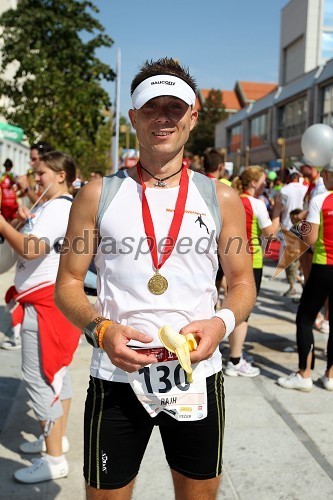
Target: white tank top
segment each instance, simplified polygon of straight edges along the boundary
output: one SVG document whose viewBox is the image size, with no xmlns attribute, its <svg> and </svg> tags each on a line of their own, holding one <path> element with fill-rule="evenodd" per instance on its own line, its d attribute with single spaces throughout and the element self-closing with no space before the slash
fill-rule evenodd
<svg viewBox="0 0 333 500">
<path fill-rule="evenodd" d="M 161 347 L 158 335 L 158 329 L 166 324 L 172 325 L 177 331 L 193 320 L 212 318 L 214 311 L 214 307 L 217 298 L 215 279 L 218 266 L 216 234 L 216 226 L 208 208 L 192 179 L 191 172 L 185 212 L 176 245 L 171 255 L 159 271 L 168 281 L 168 289 L 163 295 L 154 295 L 147 288 L 148 281 L 155 274 L 151 255 L 149 251 L 142 216 L 142 186 L 127 176 L 101 219 L 100 228 L 101 241 L 95 259 L 98 275 L 97 285 L 99 297 L 95 306 L 99 314 L 148 334 L 155 338 L 149 345 L 132 341 L 129 345 L 149 347 Z M 146 194 L 154 225 L 159 257 L 161 252 L 161 242 L 168 234 L 179 190 L 178 186 L 173 188 L 146 188 Z M 91 375 L 98 378 L 120 382 L 127 382 L 127 373 L 113 365 L 105 352 L 100 349 L 94 349 L 91 366 Z M 218 347 L 213 356 L 205 362 L 206 377 L 220 371 L 223 363 Z"/>
</svg>

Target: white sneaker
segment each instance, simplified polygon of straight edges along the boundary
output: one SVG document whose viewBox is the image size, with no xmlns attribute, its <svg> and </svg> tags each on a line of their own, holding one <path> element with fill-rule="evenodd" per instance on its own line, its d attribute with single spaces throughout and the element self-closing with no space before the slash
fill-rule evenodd
<svg viewBox="0 0 333 500">
<path fill-rule="evenodd" d="M 299 390 L 306 392 L 310 392 L 311 391 L 313 386 L 313 382 L 311 378 L 306 378 L 302 377 L 299 373 L 295 373 L 293 372 L 287 377 L 280 377 L 277 381 L 278 385 L 279 385 L 284 388 L 288 389 L 292 389 Z"/>
<path fill-rule="evenodd" d="M 324 376 L 319 379 L 323 386 L 326 390 L 333 391 L 333 378 L 329 378 L 324 375 Z"/>
<path fill-rule="evenodd" d="M 27 442 L 23 443 L 19 446 L 20 451 L 21 451 L 28 454 L 33 453 L 37 453 L 46 452 L 46 445 L 45 440 L 43 435 L 42 435 L 36 440 L 31 442 Z M 69 442 L 67 436 L 63 436 L 62 439 L 62 452 L 66 454 L 69 450 L 70 446 L 69 447 Z"/>
<path fill-rule="evenodd" d="M 243 358 L 241 358 L 239 363 L 235 365 L 231 362 L 229 361 L 225 370 L 225 375 L 234 377 L 238 376 L 249 377 L 255 377 L 259 375 L 260 373 L 260 369 L 256 367 L 254 367 L 247 361 Z"/>
<path fill-rule="evenodd" d="M 329 321 L 327 320 L 323 320 L 319 329 L 321 333 L 323 333 L 328 334 L 330 330 L 329 327 Z"/>
<path fill-rule="evenodd" d="M 3 348 L 1 349 L 10 350 L 17 350 L 21 349 L 21 340 L 20 338 L 16 339 L 12 338 L 14 339 L 9 339 L 3 342 L 1 346 Z"/>
<path fill-rule="evenodd" d="M 45 456 L 34 462 L 31 466 L 27 467 L 17 470 L 14 474 L 14 478 L 18 481 L 24 483 L 37 483 L 49 480 L 57 479 L 67 477 L 69 469 L 67 460 L 65 459 L 59 464 L 55 465 L 48 462 Z"/>
</svg>

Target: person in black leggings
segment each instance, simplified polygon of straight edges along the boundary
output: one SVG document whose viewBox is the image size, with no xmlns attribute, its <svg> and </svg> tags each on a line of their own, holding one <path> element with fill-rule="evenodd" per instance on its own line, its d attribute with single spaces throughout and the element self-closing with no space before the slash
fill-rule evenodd
<svg viewBox="0 0 333 500">
<path fill-rule="evenodd" d="M 329 336 L 327 348 L 327 366 L 325 374 L 320 380 L 325 389 L 333 391 L 333 163 L 323 168 L 322 175 L 327 191 L 314 197 L 311 201 L 307 218 L 309 234 L 302 236 L 306 243 L 314 246 L 312 265 L 309 277 L 305 285 L 296 317 L 297 333 L 297 343 L 299 358 L 299 371 L 287 377 L 280 377 L 277 383 L 283 387 L 289 389 L 296 389 L 309 392 L 314 385 L 311 376 L 311 371 L 314 367 L 315 359 L 314 346 L 313 325 L 318 313 L 328 297 L 329 321 Z"/>
</svg>

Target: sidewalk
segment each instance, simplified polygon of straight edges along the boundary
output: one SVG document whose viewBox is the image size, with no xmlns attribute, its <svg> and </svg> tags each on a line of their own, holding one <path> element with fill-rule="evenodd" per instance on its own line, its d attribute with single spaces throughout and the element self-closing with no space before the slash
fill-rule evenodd
<svg viewBox="0 0 333 500">
<path fill-rule="evenodd" d="M 250 327 L 246 347 L 247 353 L 253 356 L 262 373 L 258 378 L 250 379 L 225 377 L 226 401 L 226 423 L 224 449 L 224 473 L 218 500 L 312 500 L 333 498 L 333 394 L 323 389 L 316 381 L 323 374 L 325 367 L 325 352 L 328 334 L 315 333 L 317 361 L 313 376 L 315 384 L 311 393 L 284 390 L 275 384 L 277 378 L 297 368 L 297 359 L 294 322 L 297 306 L 290 298 L 281 296 L 288 286 L 280 277 L 274 280 L 269 279 L 273 272 L 273 264 L 267 261 L 264 271 L 265 277 L 257 304 L 249 322 Z M 30 463 L 28 455 L 19 453 L 18 448 L 20 441 L 40 435 L 38 426 L 29 404 L 25 390 L 20 381 L 20 351 L 5 351 L 0 349 L 0 409 L 1 442 L 0 447 L 0 464 L 2 480 L 0 499 L 84 500 L 85 496 L 82 475 L 82 435 L 85 392 L 87 386 L 91 348 L 84 340 L 79 347 L 72 365 L 71 373 L 75 392 L 70 414 L 68 434 L 72 446 L 67 456 L 70 466 L 70 473 L 67 479 L 32 485 L 24 485 L 14 482 L 12 475 L 17 468 Z M 158 432 L 155 431 L 149 444 L 135 488 L 133 500 L 173 500 L 172 486 Z M 3 293 L 11 283 L 13 272 L 0 276 L 0 330 L 5 332 L 9 325 L 9 318 L 3 307 Z M 223 357 L 227 358 L 228 344 L 222 343 Z"/>
</svg>

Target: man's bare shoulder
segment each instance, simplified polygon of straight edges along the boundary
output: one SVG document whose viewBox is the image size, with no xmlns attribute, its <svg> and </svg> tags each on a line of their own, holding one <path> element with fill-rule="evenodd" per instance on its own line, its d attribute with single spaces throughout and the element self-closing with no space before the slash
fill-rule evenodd
<svg viewBox="0 0 333 500">
<path fill-rule="evenodd" d="M 81 188 L 80 189 L 74 200 L 76 204 L 87 203 L 98 203 L 101 195 L 102 187 L 102 179 L 98 179 L 90 181 Z"/>
<path fill-rule="evenodd" d="M 232 187 L 218 181 L 216 183 L 216 191 L 219 202 L 224 204 L 227 202 L 231 202 L 238 203 L 239 201 L 239 196 L 237 192 Z"/>
</svg>

